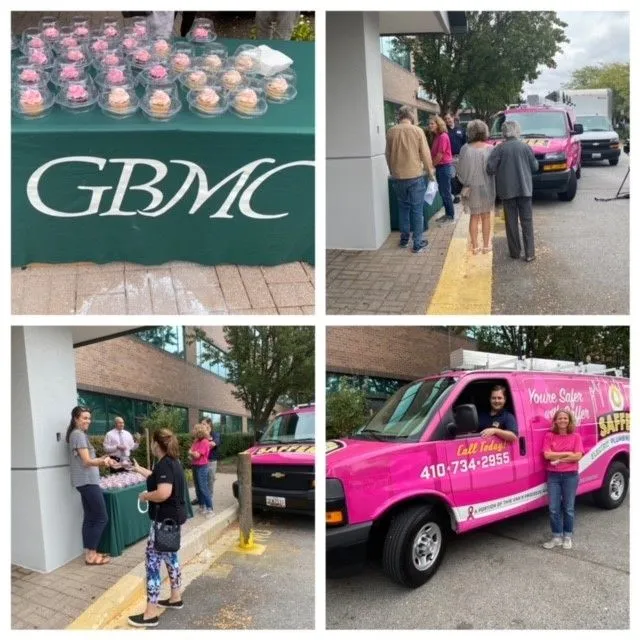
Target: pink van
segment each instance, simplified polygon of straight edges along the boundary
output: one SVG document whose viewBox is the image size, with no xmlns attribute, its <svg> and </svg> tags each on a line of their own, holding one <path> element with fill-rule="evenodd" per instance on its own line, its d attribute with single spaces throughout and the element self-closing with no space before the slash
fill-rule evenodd
<svg viewBox="0 0 640 640">
<path fill-rule="evenodd" d="M 578 135 L 583 133 L 583 126 L 577 123 L 572 109 L 560 104 L 552 107 L 544 105 L 534 106 L 519 106 L 511 107 L 497 114 L 492 122 L 490 143 L 498 144 L 502 141 L 501 128 L 505 120 L 513 120 L 519 123 L 523 140 L 530 145 L 539 164 L 539 170 L 533 177 L 533 192 L 556 192 L 560 200 L 569 201 L 573 200 L 577 191 L 577 181 L 581 175 L 581 143 Z"/>
<path fill-rule="evenodd" d="M 252 496 L 254 509 L 280 511 L 313 515 L 315 500 L 315 406 L 305 405 L 278 414 L 264 434 L 259 434 L 257 445 L 249 449 L 251 455 L 252 477 Z M 238 481 L 233 483 L 233 495 L 238 499 Z"/>
<path fill-rule="evenodd" d="M 580 474 L 579 494 L 592 493 L 596 503 L 607 510 L 619 507 L 628 491 L 630 438 L 629 380 L 618 377 L 525 371 L 481 370 L 477 371 L 453 371 L 411 383 L 394 394 L 370 422 L 348 438 L 327 442 L 326 518 L 328 570 L 365 559 L 367 552 L 381 552 L 383 569 L 390 578 L 409 587 L 419 587 L 435 574 L 442 560 L 450 532 L 460 533 L 547 505 L 546 472 L 541 447 L 556 409 L 568 409 L 574 414 L 586 451 L 579 464 Z M 490 391 L 496 384 L 507 388 L 506 408 L 516 419 L 518 439 L 510 444 L 494 436 L 485 439 L 479 434 L 478 412 L 489 412 Z M 580 515 L 577 511 L 577 530 L 579 539 Z"/>
</svg>

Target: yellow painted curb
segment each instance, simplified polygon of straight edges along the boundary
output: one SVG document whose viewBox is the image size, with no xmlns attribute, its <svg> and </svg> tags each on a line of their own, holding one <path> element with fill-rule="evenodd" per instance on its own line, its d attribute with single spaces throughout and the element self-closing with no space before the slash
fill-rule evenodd
<svg viewBox="0 0 640 640">
<path fill-rule="evenodd" d="M 492 307 L 492 271 L 493 253 L 473 255 L 470 250 L 468 233 L 469 215 L 465 214 L 460 216 L 454 230 L 438 285 L 431 299 L 427 304 L 426 313 L 430 315 L 490 315 Z M 492 216 L 492 240 L 499 222 L 500 215 Z"/>
<path fill-rule="evenodd" d="M 249 555 L 261 555 L 266 551 L 266 547 L 267 546 L 255 543 L 249 547 L 245 547 L 238 544 L 234 546 L 233 550 L 237 553 Z"/>
</svg>

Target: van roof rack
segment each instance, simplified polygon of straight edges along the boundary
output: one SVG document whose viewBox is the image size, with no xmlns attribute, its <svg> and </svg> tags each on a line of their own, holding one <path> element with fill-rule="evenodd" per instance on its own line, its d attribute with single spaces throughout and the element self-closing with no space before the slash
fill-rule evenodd
<svg viewBox="0 0 640 640">
<path fill-rule="evenodd" d="M 450 354 L 450 370 L 478 370 L 525 371 L 590 375 L 608 375 L 622 378 L 624 374 L 624 367 L 608 367 L 603 364 L 597 364 L 589 362 L 576 362 L 539 358 L 522 358 L 500 354 L 459 349 Z"/>
</svg>

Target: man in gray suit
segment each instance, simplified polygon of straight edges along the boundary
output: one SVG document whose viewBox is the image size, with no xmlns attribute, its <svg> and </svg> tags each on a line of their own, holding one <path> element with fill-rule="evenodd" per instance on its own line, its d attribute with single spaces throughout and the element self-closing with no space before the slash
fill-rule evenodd
<svg viewBox="0 0 640 640">
<path fill-rule="evenodd" d="M 506 216 L 506 230 L 509 253 L 512 258 L 520 259 L 521 247 L 518 225 L 518 218 L 522 229 L 525 257 L 526 262 L 534 261 L 535 257 L 532 209 L 532 174 L 538 170 L 538 163 L 530 146 L 519 139 L 520 129 L 518 122 L 506 120 L 501 128 L 504 141 L 493 149 L 488 159 L 486 168 L 487 174 L 496 176 L 496 194 L 502 200 Z"/>
</svg>

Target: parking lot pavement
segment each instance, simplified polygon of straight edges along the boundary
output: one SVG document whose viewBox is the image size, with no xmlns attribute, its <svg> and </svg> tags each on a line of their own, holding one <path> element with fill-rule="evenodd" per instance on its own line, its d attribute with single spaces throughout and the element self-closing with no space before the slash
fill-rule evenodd
<svg viewBox="0 0 640 640">
<path fill-rule="evenodd" d="M 542 549 L 541 544 L 549 535 L 547 511 L 543 509 L 496 524 L 452 539 L 439 571 L 426 585 L 412 591 L 393 583 L 383 574 L 379 563 L 372 562 L 361 572 L 348 577 L 327 582 L 327 629 L 629 629 L 629 502 L 630 496 L 618 510 L 606 511 L 595 507 L 587 496 L 577 500 L 574 547 L 571 551 Z"/>
</svg>

